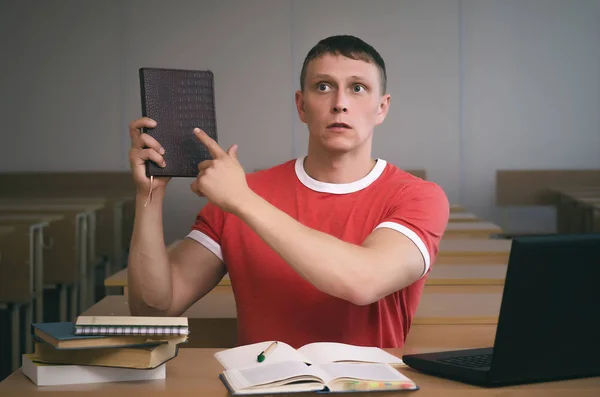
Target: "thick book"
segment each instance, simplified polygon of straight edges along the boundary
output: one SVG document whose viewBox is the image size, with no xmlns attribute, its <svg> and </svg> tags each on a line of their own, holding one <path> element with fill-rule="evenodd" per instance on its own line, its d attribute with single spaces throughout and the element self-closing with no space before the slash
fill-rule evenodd
<svg viewBox="0 0 600 397">
<path fill-rule="evenodd" d="M 62 364 L 83 365 L 116 367 L 142 369 L 152 369 L 157 367 L 178 356 L 178 344 L 174 343 L 165 343 L 151 346 L 129 347 L 93 348 L 87 349 L 56 349 L 52 346 L 46 343 L 36 342 L 34 346 L 34 355 L 35 361 L 50 364 Z"/>
<path fill-rule="evenodd" d="M 157 336 L 175 336 L 188 335 L 189 331 L 187 317 L 153 317 L 131 316 L 79 316 L 76 321 L 75 326 L 75 335 L 134 335 Z"/>
<path fill-rule="evenodd" d="M 219 377 L 225 386 L 232 395 L 244 395 L 307 392 L 327 393 L 361 391 L 383 391 L 418 390 L 418 385 L 399 371 L 404 365 L 401 359 L 376 347 L 357 346 L 339 343 L 325 342 L 311 343 L 296 349 L 285 343 L 279 341 L 266 357 L 259 359 L 260 354 L 268 349 L 275 341 L 267 341 L 215 352 L 215 357 L 225 369 Z"/>
<path fill-rule="evenodd" d="M 157 122 L 156 127 L 142 131 L 156 139 L 165 150 L 164 158 L 166 163 L 166 167 L 161 167 L 151 161 L 146 162 L 146 176 L 191 177 L 196 177 L 198 173 L 198 162 L 213 159 L 208 150 L 197 138 L 192 131 L 197 127 L 202 129 L 213 139 L 217 141 L 214 83 L 214 74 L 208 70 L 191 70 L 156 68 L 145 68 L 139 69 L 142 116 L 151 118 Z"/>
<path fill-rule="evenodd" d="M 24 354 L 22 357 L 22 364 L 21 371 L 27 377 L 37 386 L 49 386 L 113 382 L 138 381 L 162 379 L 166 379 L 166 364 L 163 364 L 153 369 L 142 369 L 120 368 L 94 366 L 76 365 L 59 365 L 36 362 L 34 356 L 30 354 Z"/>
<path fill-rule="evenodd" d="M 156 345 L 169 342 L 174 343 L 183 343 L 187 341 L 187 335 L 75 335 L 75 324 L 72 322 L 49 322 L 47 323 L 33 323 L 31 326 L 31 332 L 35 339 L 42 341 L 51 345 L 57 349 L 80 349 L 137 346 L 145 346 Z"/>
</svg>

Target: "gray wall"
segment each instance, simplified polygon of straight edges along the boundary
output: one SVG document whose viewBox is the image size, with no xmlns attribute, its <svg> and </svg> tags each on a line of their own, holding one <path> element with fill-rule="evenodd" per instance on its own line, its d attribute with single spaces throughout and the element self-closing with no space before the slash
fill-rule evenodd
<svg viewBox="0 0 600 397">
<path fill-rule="evenodd" d="M 0 64 L 2 139 L 0 147 L 0 170 L 128 170 L 128 122 L 140 116 L 138 70 L 141 66 L 211 69 L 215 72 L 218 127 L 221 144 L 225 147 L 238 142 L 240 158 L 247 171 L 270 166 L 306 153 L 306 129 L 296 116 L 293 99 L 304 54 L 320 39 L 331 34 L 347 33 L 358 35 L 375 46 L 387 62 L 392 106 L 387 121 L 375 131 L 374 154 L 404 168 L 427 168 L 429 178 L 441 184 L 452 202 L 460 203 L 481 216 L 498 222 L 502 221 L 494 205 L 495 169 L 544 168 L 600 168 L 600 0 L 405 0 L 351 1 L 347 0 L 169 1 L 0 1 L 0 43 L 3 55 Z M 168 242 L 184 235 L 204 202 L 189 191 L 189 180 L 173 180 L 165 204 L 166 218 L 165 235 Z M 543 211 L 533 213 L 534 225 L 519 223 L 521 215 L 514 216 L 513 228 L 553 228 L 552 214 Z"/>
</svg>

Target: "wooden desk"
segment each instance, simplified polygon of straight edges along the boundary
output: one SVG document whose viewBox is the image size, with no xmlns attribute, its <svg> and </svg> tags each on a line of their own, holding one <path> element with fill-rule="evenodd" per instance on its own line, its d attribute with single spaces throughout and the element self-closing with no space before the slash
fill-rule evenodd
<svg viewBox="0 0 600 397">
<path fill-rule="evenodd" d="M 45 229 L 44 236 L 48 238 L 48 242 L 43 247 L 44 266 L 43 283 L 47 286 L 57 286 L 59 293 L 59 321 L 67 321 L 67 289 L 71 288 L 71 316 L 77 315 L 78 285 L 80 281 L 80 268 L 82 264 L 82 254 L 86 250 L 80 246 L 84 243 L 78 233 L 81 228 L 81 224 L 85 222 L 84 215 L 74 212 L 67 212 L 64 216 L 59 213 L 45 213 L 41 214 L 29 213 L 0 213 L 0 220 L 27 218 L 35 219 L 40 218 L 52 220 Z"/>
<path fill-rule="evenodd" d="M 38 214 L 33 213 L 13 214 L 6 214 L 0 213 L 0 224 L 15 226 L 19 225 L 27 228 L 29 236 L 29 276 L 31 280 L 31 290 L 35 298 L 36 309 L 35 314 L 37 323 L 43 321 L 43 306 L 44 266 L 44 229 L 48 228 L 51 223 L 60 221 L 64 218 L 60 215 Z"/>
<path fill-rule="evenodd" d="M 494 235 L 502 233 L 502 229 L 497 225 L 490 222 L 449 222 L 447 226 L 443 237 L 444 239 L 459 238 L 489 238 Z"/>
<path fill-rule="evenodd" d="M 426 285 L 503 285 L 505 278 L 507 268 L 507 264 L 452 264 L 440 265 L 434 264 L 427 278 Z"/>
<path fill-rule="evenodd" d="M 507 264 L 510 252 L 512 241 L 505 239 L 472 239 L 466 238 L 460 239 L 442 239 L 440 243 L 439 250 L 434 266 L 449 264 Z"/>
<path fill-rule="evenodd" d="M 440 286 L 426 286 L 420 303 L 413 324 L 425 326 L 454 325 L 490 325 L 495 331 L 502 293 L 502 286 L 462 286 L 458 285 Z M 215 289 L 195 303 L 182 315 L 189 318 L 190 338 L 186 347 L 230 347 L 236 345 L 237 333 L 237 315 L 234 296 L 230 287 L 216 287 Z M 92 316 L 104 315 L 125 316 L 130 315 L 127 297 L 120 294 L 106 297 L 82 314 Z M 453 336 L 459 338 L 464 336 L 457 333 Z"/>
<path fill-rule="evenodd" d="M 600 204 L 595 204 L 592 206 L 592 210 L 591 223 L 592 223 L 591 230 L 593 233 L 600 233 Z"/>
<path fill-rule="evenodd" d="M 77 239 L 76 245 L 79 264 L 79 282 L 74 288 L 78 297 L 79 309 L 84 311 L 93 301 L 92 297 L 95 273 L 94 268 L 97 263 L 96 240 L 97 212 L 104 208 L 104 200 L 97 198 L 14 198 L 1 198 L 0 203 L 0 212 L 21 213 L 43 212 L 44 213 L 61 214 L 68 218 L 74 218 L 75 232 Z M 79 312 L 75 308 L 78 301 L 74 301 L 72 305 L 73 312 Z"/>
<path fill-rule="evenodd" d="M 5 300 L 0 298 L 0 309 L 10 309 L 10 315 L 11 333 L 10 337 L 11 353 L 10 357 L 11 361 L 11 367 L 13 371 L 17 369 L 19 364 L 20 346 L 20 302 L 2 302 Z M 0 275 L 5 269 L 7 270 L 14 265 L 15 255 L 16 248 L 14 242 L 10 237 L 20 229 L 13 226 L 0 226 Z M 1 275 L 0 282 L 6 279 L 8 275 Z M 27 259 L 27 254 L 23 256 Z M 3 290 L 6 288 L 3 285 Z"/>
<path fill-rule="evenodd" d="M 458 204 L 450 204 L 450 213 L 455 213 L 464 212 L 465 210 L 466 209 L 462 206 Z"/>
<path fill-rule="evenodd" d="M 92 395 L 117 397 L 137 395 L 174 396 L 231 397 L 227 390 L 217 376 L 224 370 L 214 356 L 216 352 L 223 349 L 180 349 L 179 355 L 167 364 L 167 376 L 165 380 L 78 385 L 37 387 L 18 370 L 0 383 L 0 395 L 27 397 L 37 395 L 47 396 L 53 392 L 57 394 L 78 392 Z M 479 396 L 527 397 L 590 396 L 597 396 L 600 392 L 600 377 L 493 388 L 483 388 L 424 374 L 404 366 L 400 371 L 417 383 L 421 390 L 414 392 L 400 392 L 354 393 L 350 395 L 357 397 L 375 396 L 379 397 L 413 395 L 421 397 L 440 396 L 450 397 Z M 406 354 L 446 350 L 433 345 L 407 346 L 403 349 L 384 349 L 399 358 Z M 315 393 L 292 394 L 299 397 L 315 396 Z M 444 336 L 440 335 L 442 344 Z"/>
<path fill-rule="evenodd" d="M 451 212 L 449 215 L 449 222 L 480 222 L 480 219 L 474 214 L 466 212 Z"/>
<path fill-rule="evenodd" d="M 572 231 L 572 232 L 583 233 L 593 233 L 596 229 L 595 227 L 596 207 L 600 205 L 600 192 L 595 196 L 585 197 L 581 197 L 574 200 L 575 210 L 575 215 L 572 221 L 576 225 Z"/>
<path fill-rule="evenodd" d="M 426 285 L 412 324 L 418 325 L 429 324 L 433 325 L 476 324 L 488 324 L 493 325 L 497 324 L 503 289 L 503 285 Z"/>
<path fill-rule="evenodd" d="M 600 203 L 600 188 L 588 188 L 584 190 L 570 191 L 561 191 L 560 204 L 560 209 L 565 228 L 565 233 L 588 233 L 592 231 L 593 225 L 592 219 L 593 215 L 593 205 Z"/>
<path fill-rule="evenodd" d="M 8 234 L 12 232 L 14 232 L 15 228 L 11 226 L 4 226 L 0 225 L 0 236 L 2 236 Z"/>
<path fill-rule="evenodd" d="M 577 188 L 551 188 L 550 191 L 556 195 L 557 225 L 557 231 L 560 233 L 581 233 L 586 225 L 585 215 L 580 214 L 582 207 L 586 207 L 588 203 L 592 203 L 600 198 L 600 186 L 584 186 Z"/>
</svg>

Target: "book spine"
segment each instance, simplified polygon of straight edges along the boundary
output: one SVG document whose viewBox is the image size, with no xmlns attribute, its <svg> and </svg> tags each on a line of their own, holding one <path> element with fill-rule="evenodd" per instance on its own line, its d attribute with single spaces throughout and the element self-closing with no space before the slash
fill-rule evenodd
<svg viewBox="0 0 600 397">
<path fill-rule="evenodd" d="M 146 75 L 145 77 L 146 68 L 140 68 L 138 74 L 139 76 L 140 90 L 142 117 L 148 117 L 147 100 L 147 96 L 145 83 Z M 146 161 L 145 165 L 146 171 L 146 177 L 150 177 L 151 172 L 150 167 L 150 161 Z M 141 130 L 142 133 L 148 134 L 148 129 L 144 127 Z"/>
</svg>

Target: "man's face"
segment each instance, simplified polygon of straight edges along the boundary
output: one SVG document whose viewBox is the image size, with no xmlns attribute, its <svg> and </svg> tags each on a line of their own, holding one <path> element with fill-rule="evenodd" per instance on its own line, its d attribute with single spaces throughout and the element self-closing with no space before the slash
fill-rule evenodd
<svg viewBox="0 0 600 397">
<path fill-rule="evenodd" d="M 349 152 L 361 147 L 366 143 L 370 143 L 374 127 L 383 122 L 389 108 L 390 96 L 381 94 L 381 82 L 379 70 L 375 64 L 338 55 L 327 54 L 313 60 L 307 65 L 304 90 L 296 92 L 296 104 L 300 119 L 307 124 L 312 145 L 318 145 L 323 149 L 330 152 Z"/>
</svg>

